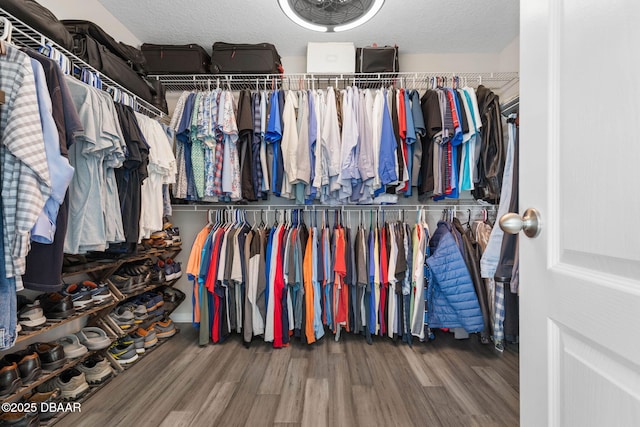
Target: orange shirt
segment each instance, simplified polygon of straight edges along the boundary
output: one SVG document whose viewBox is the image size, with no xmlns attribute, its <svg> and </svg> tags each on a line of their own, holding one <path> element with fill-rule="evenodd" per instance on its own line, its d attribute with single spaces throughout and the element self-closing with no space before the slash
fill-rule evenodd
<svg viewBox="0 0 640 427">
<path fill-rule="evenodd" d="M 316 341 L 314 330 L 314 290 L 312 280 L 312 266 L 313 260 L 312 256 L 313 244 L 313 230 L 310 230 L 309 237 L 307 241 L 303 263 L 303 281 L 305 301 L 305 335 L 307 339 L 307 343 L 310 344 Z"/>
</svg>

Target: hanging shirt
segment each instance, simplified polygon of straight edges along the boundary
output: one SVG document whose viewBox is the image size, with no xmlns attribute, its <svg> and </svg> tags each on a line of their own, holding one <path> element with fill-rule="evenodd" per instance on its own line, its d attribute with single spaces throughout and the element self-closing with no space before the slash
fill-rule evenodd
<svg viewBox="0 0 640 427">
<path fill-rule="evenodd" d="M 337 201 L 337 191 L 341 188 L 338 179 L 340 172 L 340 164 L 341 142 L 340 131 L 338 121 L 338 115 L 336 103 L 336 95 L 333 88 L 328 87 L 326 97 L 326 109 L 324 116 L 322 134 L 323 159 L 326 159 L 326 169 L 322 178 L 323 191 L 321 201 L 324 203 Z"/>
<path fill-rule="evenodd" d="M 315 102 L 315 93 L 309 89 L 307 96 L 309 105 L 308 104 L 309 111 L 308 136 L 309 140 L 310 176 L 306 194 L 307 198 L 305 202 L 309 204 L 316 198 L 317 190 L 313 183 L 315 179 L 316 167 L 316 147 L 317 143 L 318 127 Z"/>
</svg>

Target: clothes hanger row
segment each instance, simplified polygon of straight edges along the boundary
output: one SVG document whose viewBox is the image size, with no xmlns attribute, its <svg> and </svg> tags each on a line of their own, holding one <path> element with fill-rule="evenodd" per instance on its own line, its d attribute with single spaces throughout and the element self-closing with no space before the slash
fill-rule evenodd
<svg viewBox="0 0 640 427">
<path fill-rule="evenodd" d="M 468 76 L 460 76 L 454 73 L 448 76 L 446 75 L 423 77 L 417 75 L 396 77 L 380 75 L 380 77 L 367 75 L 363 76 L 325 76 L 299 75 L 285 76 L 265 75 L 265 77 L 245 77 L 234 75 L 222 75 L 214 79 L 198 80 L 193 76 L 193 85 L 196 90 L 207 91 L 223 89 L 231 91 L 252 90 L 258 91 L 293 90 L 313 90 L 324 87 L 333 87 L 337 89 L 344 89 L 348 87 L 375 88 L 381 88 L 385 87 L 402 89 L 433 89 L 441 87 L 450 87 L 454 89 L 468 86 L 470 80 Z M 478 85 L 482 84 L 482 75 L 478 75 L 475 79 Z"/>
</svg>

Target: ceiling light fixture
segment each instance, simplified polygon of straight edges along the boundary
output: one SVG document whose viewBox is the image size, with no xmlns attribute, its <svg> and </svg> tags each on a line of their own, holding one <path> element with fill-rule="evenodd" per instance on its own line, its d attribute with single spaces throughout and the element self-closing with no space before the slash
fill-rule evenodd
<svg viewBox="0 0 640 427">
<path fill-rule="evenodd" d="M 314 31 L 323 32 L 333 32 L 346 31 L 357 27 L 367 22 L 375 16 L 384 4 L 384 0 L 278 0 L 279 5 L 288 18 L 297 24 L 303 27 Z"/>
</svg>

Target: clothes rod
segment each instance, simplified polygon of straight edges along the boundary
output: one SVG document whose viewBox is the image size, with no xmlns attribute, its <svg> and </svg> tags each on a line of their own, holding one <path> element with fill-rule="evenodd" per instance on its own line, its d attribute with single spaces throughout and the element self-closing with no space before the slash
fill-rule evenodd
<svg viewBox="0 0 640 427">
<path fill-rule="evenodd" d="M 472 204 L 465 204 L 463 205 L 365 205 L 325 206 L 293 205 L 265 205 L 261 206 L 237 205 L 174 205 L 173 210 L 179 212 L 221 210 L 242 210 L 252 212 L 258 212 L 262 211 L 267 212 L 295 210 L 300 210 L 310 212 L 319 211 L 399 211 L 415 212 L 420 210 L 434 212 L 441 212 L 445 210 L 475 210 L 480 209 L 497 210 L 497 205 Z"/>
</svg>

